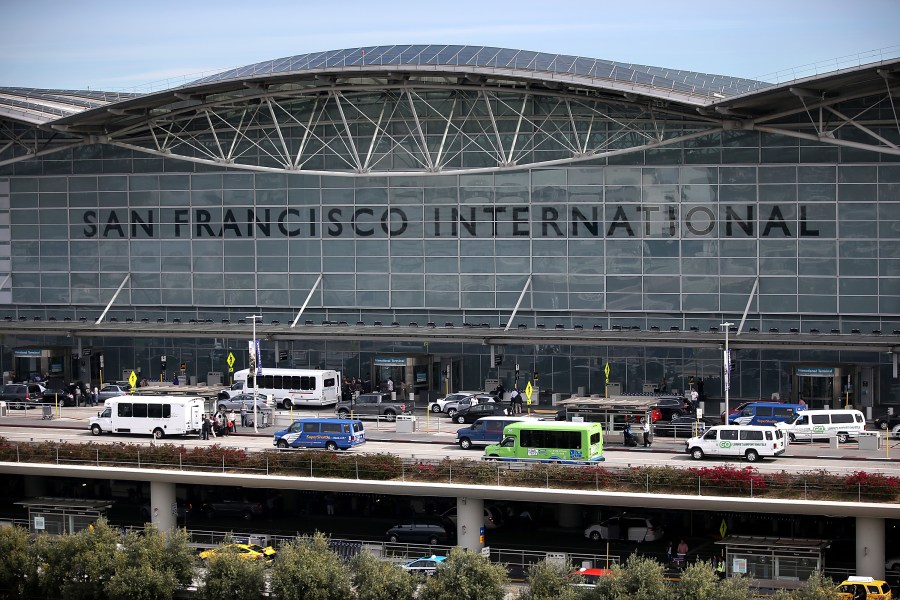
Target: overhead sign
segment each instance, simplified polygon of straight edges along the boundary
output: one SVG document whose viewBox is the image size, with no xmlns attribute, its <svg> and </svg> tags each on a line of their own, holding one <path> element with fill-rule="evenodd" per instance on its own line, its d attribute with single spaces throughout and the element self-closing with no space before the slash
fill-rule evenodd
<svg viewBox="0 0 900 600">
<path fill-rule="evenodd" d="M 833 377 L 835 374 L 835 369 L 832 367 L 796 367 L 796 374 L 800 376 L 817 377 Z"/>
<path fill-rule="evenodd" d="M 23 349 L 25 350 L 14 350 L 14 357 L 20 358 L 24 358 L 41 357 L 41 350 Z"/>
<path fill-rule="evenodd" d="M 377 366 L 405 366 L 408 360 L 404 357 L 374 357 L 374 364 Z"/>
</svg>

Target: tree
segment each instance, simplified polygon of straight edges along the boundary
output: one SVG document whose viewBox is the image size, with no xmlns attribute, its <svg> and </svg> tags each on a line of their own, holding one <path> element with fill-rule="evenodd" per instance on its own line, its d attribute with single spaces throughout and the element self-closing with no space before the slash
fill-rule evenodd
<svg viewBox="0 0 900 600">
<path fill-rule="evenodd" d="M 819 572 L 814 572 L 803 584 L 800 588 L 791 592 L 790 597 L 791 600 L 833 600 L 835 593 L 835 583 L 828 577 Z"/>
<path fill-rule="evenodd" d="M 304 536 L 281 546 L 271 573 L 271 587 L 275 596 L 283 600 L 345 600 L 352 595 L 349 573 L 338 555 L 329 548 L 327 538 L 322 534 L 317 532 L 314 536 Z"/>
<path fill-rule="evenodd" d="M 603 585 L 598 585 L 598 590 L 609 598 L 625 600 L 667 600 L 673 596 L 666 583 L 663 566 L 653 559 L 632 554 L 627 560 L 623 567 L 614 567 L 608 582 L 601 580 Z"/>
<path fill-rule="evenodd" d="M 503 600 L 506 593 L 505 586 L 507 578 L 506 566 L 491 563 L 488 559 L 480 554 L 454 547 L 441 567 L 434 576 L 429 578 L 421 589 L 419 596 L 420 600 Z"/>
<path fill-rule="evenodd" d="M 750 588 L 750 580 L 745 577 L 739 576 L 727 578 L 719 583 L 717 598 L 721 600 L 751 600 L 754 596 Z"/>
<path fill-rule="evenodd" d="M 0 573 L 0 594 L 7 593 L 9 597 L 20 597 L 25 596 L 26 592 L 23 585 L 26 580 L 29 565 L 28 554 L 29 539 L 27 530 L 21 527 L 0 527 Z"/>
<path fill-rule="evenodd" d="M 720 581 L 711 562 L 695 562 L 688 565 L 681 574 L 681 579 L 674 585 L 675 596 L 681 600 L 717 600 L 719 596 L 719 587 Z"/>
<path fill-rule="evenodd" d="M 203 582 L 199 590 L 200 597 L 210 600 L 218 600 L 222 598 L 228 598 L 232 600 L 259 600 L 265 588 L 265 565 L 263 560 L 248 560 L 244 558 L 232 547 L 226 546 L 214 555 L 208 562 Z"/>
<path fill-rule="evenodd" d="M 578 578 L 569 576 L 574 569 L 569 563 L 561 564 L 544 560 L 528 566 L 527 579 L 528 588 L 521 596 L 523 600 L 575 600 L 583 596 L 577 588 L 573 588 L 572 584 L 577 582 Z"/>
<path fill-rule="evenodd" d="M 351 560 L 352 583 L 356 589 L 357 600 L 404 600 L 413 598 L 418 582 L 418 578 L 390 563 L 378 559 L 369 551 L 365 549 Z"/>
<path fill-rule="evenodd" d="M 161 531 L 151 524 L 147 524 L 142 532 L 129 532 L 122 542 L 122 550 L 118 555 L 115 574 L 106 586 L 106 591 L 110 600 L 170 600 L 177 589 L 183 589 L 192 583 L 195 564 L 194 553 L 188 544 L 187 534 L 184 530 L 168 531 Z"/>
</svg>

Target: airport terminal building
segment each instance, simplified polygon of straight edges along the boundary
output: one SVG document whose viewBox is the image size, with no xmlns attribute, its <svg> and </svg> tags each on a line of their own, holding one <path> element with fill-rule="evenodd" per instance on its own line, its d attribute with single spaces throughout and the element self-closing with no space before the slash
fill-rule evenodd
<svg viewBox="0 0 900 600">
<path fill-rule="evenodd" d="M 730 349 L 732 398 L 803 397 L 812 407 L 848 403 L 876 411 L 900 400 L 900 58 L 877 56 L 825 73 L 778 83 L 502 48 L 426 45 L 366 47 L 288 57 L 203 77 L 179 86 L 141 94 L 0 87 L 0 369 L 9 378 L 55 375 L 71 380 L 116 380 L 132 370 L 151 380 L 176 373 L 200 381 L 244 367 L 255 314 L 264 366 L 333 367 L 349 375 L 406 381 L 418 394 L 484 386 L 487 380 L 537 387 L 543 395 L 607 392 L 606 365 L 612 390 L 632 394 L 662 387 L 681 391 L 703 378 L 708 398 L 723 395 L 723 348 Z"/>
</svg>

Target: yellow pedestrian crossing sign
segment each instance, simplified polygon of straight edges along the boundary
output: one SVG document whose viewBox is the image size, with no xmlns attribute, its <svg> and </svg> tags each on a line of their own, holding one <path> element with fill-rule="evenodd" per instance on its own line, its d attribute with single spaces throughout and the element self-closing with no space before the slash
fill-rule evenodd
<svg viewBox="0 0 900 600">
<path fill-rule="evenodd" d="M 229 367 L 233 367 L 236 360 L 235 355 L 231 352 L 229 352 L 226 361 Z"/>
<path fill-rule="evenodd" d="M 132 389 L 133 390 L 136 386 L 137 381 L 137 377 L 136 372 L 132 370 L 128 379 L 128 381 Z"/>
<path fill-rule="evenodd" d="M 723 519 L 720 526 L 719 531 L 721 538 L 725 539 L 724 538 L 727 531 L 727 528 L 725 520 Z"/>
<path fill-rule="evenodd" d="M 611 371 L 609 363 L 607 362 L 604 369 L 605 378 L 607 383 L 609 382 L 609 378 L 610 372 Z"/>
<path fill-rule="evenodd" d="M 532 396 L 534 389 L 530 381 L 529 381 L 526 386 L 525 391 L 527 402 L 530 405 L 532 402 Z"/>
</svg>

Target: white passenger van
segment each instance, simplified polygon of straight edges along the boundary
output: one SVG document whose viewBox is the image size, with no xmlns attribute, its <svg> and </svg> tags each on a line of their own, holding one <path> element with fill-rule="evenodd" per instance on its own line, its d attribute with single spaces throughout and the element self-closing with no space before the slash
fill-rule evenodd
<svg viewBox="0 0 900 600">
<path fill-rule="evenodd" d="M 707 456 L 737 456 L 745 458 L 749 462 L 754 462 L 763 457 L 770 456 L 774 457 L 783 454 L 786 448 L 786 436 L 781 430 L 773 426 L 733 425 L 712 426 L 701 436 L 691 438 L 687 440 L 685 450 L 695 459 L 701 459 Z"/>
<path fill-rule="evenodd" d="M 790 441 L 819 439 L 837 437 L 839 442 L 844 443 L 851 439 L 857 439 L 860 431 L 864 431 L 866 426 L 865 418 L 860 411 L 851 409 L 818 409 L 802 411 L 792 421 L 776 424 L 788 437 Z"/>
<path fill-rule="evenodd" d="M 89 427 L 94 436 L 99 436 L 102 432 L 150 435 L 157 439 L 170 435 L 194 434 L 200 432 L 204 407 L 204 399 L 200 397 L 126 395 L 106 400 L 104 410 L 95 417 L 90 418 Z"/>
</svg>

